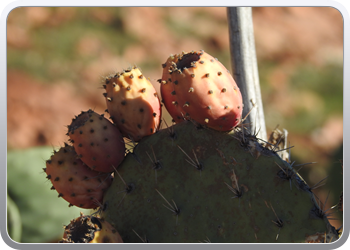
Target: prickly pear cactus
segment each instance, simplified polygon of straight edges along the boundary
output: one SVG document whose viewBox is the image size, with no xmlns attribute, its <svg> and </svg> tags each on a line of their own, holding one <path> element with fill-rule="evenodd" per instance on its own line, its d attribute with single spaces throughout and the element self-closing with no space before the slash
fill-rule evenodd
<svg viewBox="0 0 350 250">
<path fill-rule="evenodd" d="M 196 243 L 201 242 L 224 243 L 292 243 L 331 242 L 339 239 L 338 232 L 328 221 L 325 206 L 289 162 L 289 155 L 284 153 L 286 141 L 279 130 L 269 139 L 273 146 L 260 144 L 260 140 L 248 132 L 242 121 L 242 96 L 233 78 L 222 64 L 203 51 L 195 51 L 170 56 L 164 64 L 160 88 L 164 105 L 177 124 L 163 129 L 160 128 L 161 116 L 160 101 L 154 88 L 136 66 L 106 79 L 104 87 L 107 106 L 113 124 L 91 110 L 82 113 L 74 119 L 68 129 L 71 145 L 66 144 L 47 161 L 47 166 L 44 170 L 60 197 L 79 207 L 97 209 L 100 217 L 82 215 L 65 228 L 62 243 L 78 242 L 93 243 L 103 242 L 150 243 Z M 125 153 L 125 145 L 122 136 L 137 143 Z M 101 176 L 108 176 L 103 181 Z"/>
<path fill-rule="evenodd" d="M 115 178 L 111 186 L 105 194 L 101 217 L 108 221 L 120 234 L 124 242 L 181 243 L 193 243 L 204 242 L 221 243 L 304 242 L 328 242 L 338 238 L 335 229 L 330 225 L 319 201 L 313 194 L 311 189 L 291 166 L 274 152 L 260 145 L 255 136 L 245 133 L 238 129 L 230 133 L 219 132 L 190 121 L 185 121 L 156 133 L 141 140 L 132 153 L 128 154 L 115 173 Z"/>
</svg>

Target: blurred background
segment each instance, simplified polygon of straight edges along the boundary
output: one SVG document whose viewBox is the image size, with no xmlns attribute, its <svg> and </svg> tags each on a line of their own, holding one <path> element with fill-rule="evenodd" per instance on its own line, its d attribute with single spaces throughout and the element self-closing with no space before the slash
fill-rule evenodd
<svg viewBox="0 0 350 250">
<path fill-rule="evenodd" d="M 62 236 L 64 227 L 82 211 L 87 214 L 87 210 L 71 207 L 61 198 L 57 198 L 57 192 L 50 190 L 51 185 L 42 169 L 52 153 L 67 141 L 67 126 L 75 115 L 90 108 L 102 114 L 106 108 L 102 85 L 104 77 L 135 65 L 139 66 L 145 76 L 149 77 L 160 94 L 157 79 L 161 78 L 162 70 L 161 64 L 165 62 L 169 55 L 187 51 L 202 49 L 216 57 L 231 71 L 229 41 L 226 8 L 217 7 L 22 7 L 10 11 L 7 22 L 7 140 L 8 233 L 16 242 L 57 242 Z M 252 11 L 259 73 L 266 124 L 268 134 L 278 125 L 280 130 L 287 129 L 291 150 L 291 160 L 297 164 L 317 162 L 303 167 L 299 172 L 311 187 L 328 176 L 323 185 L 313 191 L 325 203 L 326 209 L 338 203 L 343 187 L 342 165 L 343 153 L 343 18 L 337 10 L 329 7 L 253 7 Z M 334 207 L 331 222 L 338 229 L 342 224 L 342 215 Z M 170 121 L 169 115 L 163 109 L 163 117 Z"/>
</svg>

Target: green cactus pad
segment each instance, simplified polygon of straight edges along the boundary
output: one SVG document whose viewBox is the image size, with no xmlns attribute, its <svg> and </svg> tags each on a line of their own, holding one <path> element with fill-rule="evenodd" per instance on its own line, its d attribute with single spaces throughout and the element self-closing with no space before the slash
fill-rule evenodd
<svg viewBox="0 0 350 250">
<path fill-rule="evenodd" d="M 312 191 L 295 170 L 274 152 L 263 147 L 254 136 L 244 133 L 239 128 L 229 134 L 198 126 L 191 121 L 186 121 L 158 132 L 141 140 L 118 168 L 112 185 L 105 194 L 102 216 L 116 228 L 125 242 L 178 243 L 194 243 L 203 242 L 222 243 L 303 242 L 336 240 L 337 236 L 335 229 L 330 225 L 322 209 L 321 202 L 313 195 Z"/>
</svg>

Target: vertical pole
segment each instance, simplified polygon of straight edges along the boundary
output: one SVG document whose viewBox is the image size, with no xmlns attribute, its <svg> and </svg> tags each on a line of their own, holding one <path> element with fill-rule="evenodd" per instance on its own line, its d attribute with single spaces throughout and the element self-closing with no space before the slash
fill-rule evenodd
<svg viewBox="0 0 350 250">
<path fill-rule="evenodd" d="M 227 10 L 231 58 L 231 62 L 235 80 L 242 94 L 243 102 L 244 106 L 243 111 L 243 119 L 251 109 L 251 111 L 245 121 L 245 123 L 250 123 L 251 132 L 253 133 L 258 132 L 257 137 L 266 141 L 267 141 L 266 127 L 263 109 L 258 71 L 255 47 L 254 32 L 252 18 L 252 11 L 251 7 L 228 7 Z"/>
</svg>

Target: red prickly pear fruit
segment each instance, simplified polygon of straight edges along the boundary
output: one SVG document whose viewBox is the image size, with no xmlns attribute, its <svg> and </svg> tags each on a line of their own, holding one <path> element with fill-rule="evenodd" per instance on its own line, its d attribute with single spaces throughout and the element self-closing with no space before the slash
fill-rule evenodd
<svg viewBox="0 0 350 250">
<path fill-rule="evenodd" d="M 73 146 L 65 144 L 65 146 L 54 152 L 50 159 L 46 161 L 46 168 L 43 169 L 47 175 L 47 177 L 52 183 L 52 190 L 56 190 L 59 194 L 58 196 L 64 199 L 72 205 L 82 208 L 93 209 L 99 207 L 103 200 L 104 192 L 108 189 L 112 182 L 113 178 L 110 173 L 100 173 L 92 170 L 88 167 L 80 160 L 75 151 Z"/>
<path fill-rule="evenodd" d="M 185 119 L 191 119 L 201 124 L 216 130 L 223 131 L 230 131 L 241 122 L 243 105 L 241 93 L 235 81 L 227 69 L 216 59 L 202 50 L 201 51 L 183 52 L 175 56 L 166 63 L 169 67 L 163 67 L 163 76 L 168 77 L 168 83 L 162 85 L 162 98 L 168 107 L 170 102 L 176 107 L 176 113 L 173 108 L 167 109 L 174 119 L 177 117 L 179 112 L 184 114 Z M 169 83 L 172 87 L 168 86 L 164 88 Z"/>
<path fill-rule="evenodd" d="M 155 133 L 159 129 L 161 116 L 161 107 L 157 92 L 152 84 L 141 72 L 139 68 L 133 67 L 106 79 L 104 87 L 106 91 L 104 95 L 106 99 L 107 108 L 112 120 L 120 130 L 124 136 L 134 141 L 139 141 L 144 137 Z"/>
<path fill-rule="evenodd" d="M 165 106 L 167 110 L 171 115 L 175 123 L 179 123 L 183 121 L 184 121 L 184 116 L 186 112 L 179 106 L 177 104 L 175 93 L 174 85 L 172 83 L 170 71 L 170 67 L 172 64 L 177 62 L 177 55 L 170 55 L 166 62 L 162 64 L 163 68 L 163 71 L 162 78 L 158 80 L 161 84 L 160 91 L 161 91 L 162 101 Z"/>
<path fill-rule="evenodd" d="M 84 113 L 84 111 L 72 121 L 68 128 L 68 135 L 77 153 L 85 164 L 93 170 L 101 172 L 113 172 L 123 160 L 125 155 L 125 143 L 122 135 L 118 128 L 106 118 L 102 115 L 98 114 L 90 109 Z"/>
<path fill-rule="evenodd" d="M 81 212 L 80 216 L 70 221 L 70 225 L 64 226 L 64 231 L 62 240 L 59 241 L 59 243 L 124 243 L 120 235 L 116 229 L 114 229 L 110 223 L 103 219 L 95 216 L 90 215 L 86 216 Z"/>
</svg>

